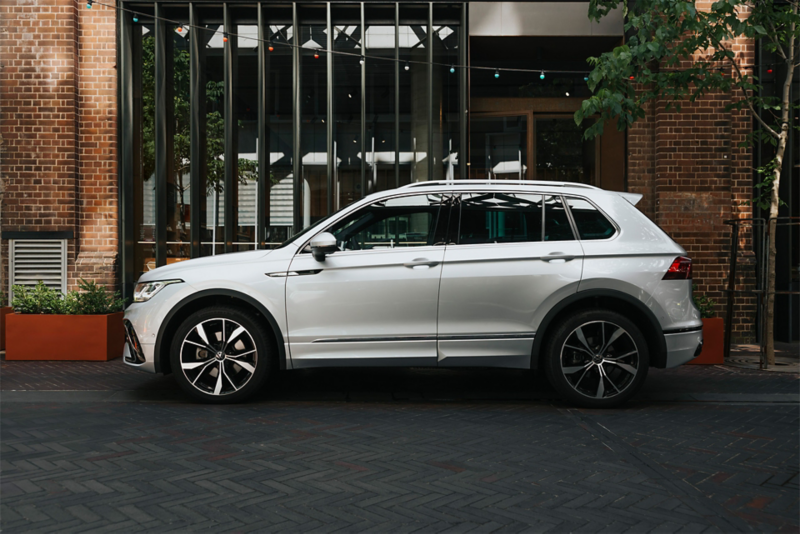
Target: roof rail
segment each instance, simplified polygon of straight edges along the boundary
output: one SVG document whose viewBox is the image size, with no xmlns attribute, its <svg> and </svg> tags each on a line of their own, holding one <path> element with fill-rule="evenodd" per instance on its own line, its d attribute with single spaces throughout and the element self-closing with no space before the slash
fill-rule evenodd
<svg viewBox="0 0 800 534">
<path fill-rule="evenodd" d="M 571 187 L 593 189 L 598 190 L 600 188 L 586 184 L 570 182 L 546 181 L 520 180 L 496 180 L 474 179 L 466 180 L 447 180 L 425 181 L 411 183 L 400 187 L 400 189 L 427 187 L 434 187 L 452 185 L 494 185 L 498 186 L 511 185 L 532 185 L 552 187 Z"/>
</svg>

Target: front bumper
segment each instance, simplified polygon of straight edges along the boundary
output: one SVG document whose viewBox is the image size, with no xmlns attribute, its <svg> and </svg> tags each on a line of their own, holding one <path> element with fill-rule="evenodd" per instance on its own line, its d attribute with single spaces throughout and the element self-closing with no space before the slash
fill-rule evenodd
<svg viewBox="0 0 800 534">
<path fill-rule="evenodd" d="M 133 326 L 131 322 L 126 319 L 124 322 L 126 340 L 123 351 L 123 362 L 128 365 L 150 373 L 156 373 L 153 350 L 154 344 L 146 345 L 141 344 Z"/>
<path fill-rule="evenodd" d="M 667 348 L 666 368 L 673 368 L 688 362 L 700 354 L 700 350 L 703 343 L 702 326 L 700 329 L 674 333 L 669 333 L 664 335 Z"/>
</svg>

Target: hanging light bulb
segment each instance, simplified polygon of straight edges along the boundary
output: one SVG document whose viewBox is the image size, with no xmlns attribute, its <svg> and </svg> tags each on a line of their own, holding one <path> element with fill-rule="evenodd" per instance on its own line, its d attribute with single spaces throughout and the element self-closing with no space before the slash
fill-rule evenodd
<svg viewBox="0 0 800 534">
<path fill-rule="evenodd" d="M 227 32 L 224 32 L 223 35 L 223 42 L 226 43 L 228 42 L 228 36 Z"/>
<path fill-rule="evenodd" d="M 410 65 L 408 61 L 406 61 L 405 64 L 404 69 L 405 71 L 409 71 L 410 67 Z"/>
<path fill-rule="evenodd" d="M 180 26 L 177 27 L 177 32 L 180 33 L 183 31 L 183 28 Z"/>
<path fill-rule="evenodd" d="M 135 13 L 133 16 L 133 22 L 135 23 L 139 21 L 138 17 Z"/>
<path fill-rule="evenodd" d="M 494 77 L 496 78 L 496 79 L 500 77 L 499 69 L 495 69 Z"/>
<path fill-rule="evenodd" d="M 570 93 L 569 92 L 565 92 L 565 96 L 568 97 L 570 96 Z"/>
<path fill-rule="evenodd" d="M 318 51 L 315 50 L 314 54 L 314 58 L 317 59 L 319 59 L 320 56 Z"/>
<path fill-rule="evenodd" d="M 587 82 L 588 82 L 589 78 L 588 76 L 584 76 L 584 81 Z"/>
<path fill-rule="evenodd" d="M 87 9 L 91 9 L 93 4 L 93 0 L 87 0 L 87 4 L 86 5 Z"/>
<path fill-rule="evenodd" d="M 274 47 L 272 41 L 270 41 L 272 40 L 268 41 L 268 51 L 272 52 L 274 51 Z"/>
<path fill-rule="evenodd" d="M 455 68 L 452 64 L 450 67 L 450 74 L 455 73 Z"/>
<path fill-rule="evenodd" d="M 540 80 L 544 80 L 545 78 L 545 74 L 543 70 L 540 73 L 540 77 L 539 75 Z"/>
<path fill-rule="evenodd" d="M 365 57 L 363 56 L 361 56 L 359 61 L 360 65 L 364 65 L 365 61 Z"/>
<path fill-rule="evenodd" d="M 635 76 L 634 75 L 630 75 L 629 78 L 629 80 L 634 80 L 635 78 Z"/>
</svg>

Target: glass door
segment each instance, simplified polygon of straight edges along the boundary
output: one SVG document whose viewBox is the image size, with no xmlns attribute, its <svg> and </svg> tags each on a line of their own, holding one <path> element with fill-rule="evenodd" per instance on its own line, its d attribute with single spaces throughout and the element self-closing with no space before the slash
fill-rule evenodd
<svg viewBox="0 0 800 534">
<path fill-rule="evenodd" d="M 532 122 L 530 113 L 504 115 L 492 114 L 475 114 L 470 120 L 470 144 L 469 175 L 470 179 L 499 180 L 519 180 L 532 179 L 532 150 L 530 146 L 532 138 L 527 129 Z"/>
</svg>

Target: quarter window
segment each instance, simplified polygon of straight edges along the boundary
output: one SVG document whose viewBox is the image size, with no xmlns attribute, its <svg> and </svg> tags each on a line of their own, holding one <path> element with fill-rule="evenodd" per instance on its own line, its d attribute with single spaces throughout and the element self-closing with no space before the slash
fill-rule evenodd
<svg viewBox="0 0 800 534">
<path fill-rule="evenodd" d="M 577 227 L 579 235 L 581 240 L 593 240 L 606 239 L 612 237 L 616 231 L 614 225 L 598 210 L 593 205 L 583 199 L 568 198 L 569 208 Z"/>
<path fill-rule="evenodd" d="M 427 194 L 386 199 L 360 209 L 327 230 L 336 237 L 340 250 L 367 250 L 427 246 L 433 245 L 437 242 L 436 233 L 437 222 L 442 201 L 442 196 L 437 194 Z"/>
</svg>

